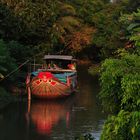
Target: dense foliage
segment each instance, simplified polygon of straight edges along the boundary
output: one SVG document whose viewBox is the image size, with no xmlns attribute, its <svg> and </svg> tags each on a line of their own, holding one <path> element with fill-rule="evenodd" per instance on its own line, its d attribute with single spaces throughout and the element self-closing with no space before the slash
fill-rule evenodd
<svg viewBox="0 0 140 140">
<path fill-rule="evenodd" d="M 113 112 L 116 111 L 118 112 L 120 109 L 131 110 L 138 110 L 139 106 L 140 108 L 140 102 L 139 104 L 140 98 L 139 90 L 140 88 L 140 69 L 139 71 L 140 65 L 140 58 L 138 55 L 132 54 L 125 54 L 125 55 L 120 58 L 122 59 L 107 59 L 102 65 L 101 71 L 102 73 L 100 80 L 101 78 L 101 86 L 102 88 L 100 93 L 100 97 L 105 108 L 106 109 Z"/>
<path fill-rule="evenodd" d="M 40 1 L 36 0 L 17 1 L 13 0 L 0 0 L 0 12 L 1 16 L 0 29 L 0 35 L 2 39 L 9 41 L 13 40 L 25 45 L 32 46 L 30 50 L 34 49 L 38 50 L 34 54 L 42 52 L 42 55 L 46 53 L 70 53 L 79 54 L 87 48 L 86 55 L 94 59 L 98 56 L 99 57 L 104 58 L 108 57 L 112 54 L 112 50 L 116 50 L 122 43 L 120 40 L 120 26 L 117 22 L 121 12 L 125 11 L 128 3 L 127 2 L 123 2 L 112 4 L 107 0 L 90 0 L 86 1 L 80 0 L 76 1 L 58 0 L 53 1 L 49 0 Z M 92 49 L 92 52 L 88 51 Z"/>
<path fill-rule="evenodd" d="M 106 59 L 102 65 L 101 70 L 101 91 L 99 96 L 101 100 L 105 110 L 108 110 L 112 112 L 118 113 L 117 116 L 110 116 L 108 119 L 105 123 L 103 131 L 101 138 L 101 140 L 139 140 L 140 138 L 140 109 L 139 111 L 140 105 L 140 54 L 140 48 L 139 43 L 140 45 L 140 40 L 139 36 L 140 30 L 139 31 L 140 26 L 139 22 L 140 16 L 140 10 L 129 15 L 124 15 L 122 16 L 120 21 L 121 21 L 125 22 L 123 24 L 128 26 L 125 30 L 126 35 L 126 39 L 129 39 L 127 44 L 126 45 L 126 50 L 118 50 L 119 53 L 117 58 L 111 59 Z"/>
<path fill-rule="evenodd" d="M 18 62 L 23 62 L 23 58 L 31 57 L 33 55 L 35 56 L 39 54 L 41 58 L 44 54 L 51 53 L 56 54 L 60 53 L 67 54 L 74 54 L 81 57 L 86 57 L 91 59 L 100 60 L 112 56 L 112 51 L 117 50 L 120 46 L 121 48 L 126 41 L 119 40 L 122 36 L 120 32 L 120 24 L 118 24 L 118 20 L 120 13 L 127 10 L 129 3 L 124 0 L 121 2 L 115 3 L 111 3 L 107 0 L 92 0 L 86 1 L 80 0 L 76 1 L 72 0 L 71 1 L 65 0 L 39 0 L 27 0 L 23 1 L 15 0 L 0 0 L 0 38 L 6 41 L 6 43 L 12 41 L 12 45 L 14 49 L 14 54 L 13 49 L 9 49 L 12 55 L 14 55 L 15 59 L 18 59 Z M 22 58 L 17 58 L 17 52 L 25 52 L 21 54 Z M 136 4 L 133 5 L 136 7 Z"/>
<path fill-rule="evenodd" d="M 8 45 L 2 40 L 0 40 L 0 74 L 2 79 L 3 75 L 8 74 L 8 72 L 16 68 L 16 66 L 15 59 L 12 57 L 8 48 Z"/>
<path fill-rule="evenodd" d="M 101 136 L 101 140 L 139 140 L 140 138 L 140 112 L 137 111 L 133 112 L 127 112 L 123 110 L 121 110 L 117 116 L 113 116 L 109 117 L 104 126 L 103 131 L 103 135 Z"/>
</svg>

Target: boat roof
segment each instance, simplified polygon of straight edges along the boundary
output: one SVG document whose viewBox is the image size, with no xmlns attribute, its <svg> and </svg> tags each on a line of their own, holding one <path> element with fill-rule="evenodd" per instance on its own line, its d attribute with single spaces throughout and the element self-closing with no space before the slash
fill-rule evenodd
<svg viewBox="0 0 140 140">
<path fill-rule="evenodd" d="M 67 55 L 45 55 L 43 59 L 48 60 L 46 59 L 51 60 L 76 60 L 72 58 L 74 57 L 73 56 Z"/>
</svg>

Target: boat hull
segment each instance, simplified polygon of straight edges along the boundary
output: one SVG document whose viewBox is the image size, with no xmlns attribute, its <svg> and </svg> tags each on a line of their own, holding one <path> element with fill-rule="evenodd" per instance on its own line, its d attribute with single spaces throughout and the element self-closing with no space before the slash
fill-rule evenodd
<svg viewBox="0 0 140 140">
<path fill-rule="evenodd" d="M 47 72 L 43 72 L 45 73 L 38 74 L 38 76 L 32 78 L 30 85 L 31 90 L 31 94 L 36 97 L 39 98 L 44 98 L 44 99 L 48 98 L 50 99 L 66 97 L 70 95 L 75 91 L 75 87 L 72 87 L 72 84 L 69 84 L 73 82 L 69 80 L 71 79 L 70 78 L 66 80 L 68 81 L 65 83 L 62 82 L 52 74 Z"/>
</svg>

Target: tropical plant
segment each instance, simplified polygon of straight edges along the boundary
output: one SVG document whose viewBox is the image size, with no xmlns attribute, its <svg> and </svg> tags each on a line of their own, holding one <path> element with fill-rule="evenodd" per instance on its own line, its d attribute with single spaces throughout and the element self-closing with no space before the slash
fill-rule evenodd
<svg viewBox="0 0 140 140">
<path fill-rule="evenodd" d="M 128 40 L 128 44 L 127 42 L 126 47 L 127 49 L 131 49 L 132 52 L 137 53 L 140 55 L 140 9 L 138 9 L 137 12 L 133 12 L 132 14 L 125 14 L 121 16 L 120 21 L 122 23 L 124 32 L 127 40 Z"/>
<path fill-rule="evenodd" d="M 104 7 L 105 3 L 103 0 L 88 0 L 82 1 L 84 0 L 79 0 L 75 1 L 73 0 L 72 2 L 75 6 L 77 10 L 78 16 L 84 20 L 84 22 L 88 23 L 92 23 L 92 18 L 97 11 L 99 11 Z"/>
<path fill-rule="evenodd" d="M 9 47 L 7 47 L 9 51 L 11 56 L 16 60 L 16 63 L 22 63 L 28 59 L 31 59 L 32 58 L 35 51 L 35 49 L 34 49 L 29 46 L 27 46 L 23 45 L 16 41 L 11 41 L 7 43 L 7 46 Z"/>
<path fill-rule="evenodd" d="M 22 24 L 21 20 L 20 20 L 15 16 L 13 11 L 11 11 L 9 7 L 8 7 L 2 3 L 0 1 L 0 37 L 8 41 L 11 40 L 18 40 L 20 36 L 20 35 L 22 32 Z"/>
<path fill-rule="evenodd" d="M 119 114 L 116 116 L 110 116 L 105 123 L 102 134 L 101 139 L 102 140 L 139 140 L 140 138 L 140 110 L 139 112 L 140 104 L 140 58 L 139 53 L 140 55 L 139 44 L 140 43 L 139 36 L 139 23 L 136 24 L 137 20 L 133 20 L 135 19 L 139 19 L 140 15 L 138 10 L 136 14 L 135 12 L 130 15 L 124 15 L 121 17 L 121 21 L 123 21 L 127 28 L 127 39 L 134 42 L 131 42 L 130 46 L 131 51 L 122 50 L 118 50 L 119 53 L 118 58 L 114 59 L 108 59 L 102 64 L 101 75 L 101 86 L 102 86 L 100 94 L 100 98 L 105 109 L 109 110 L 113 112 L 115 111 Z M 129 47 L 124 47 L 128 50 L 130 48 Z"/>
<path fill-rule="evenodd" d="M 120 11 L 121 13 L 124 9 L 124 7 L 122 3 L 119 3 L 115 4 L 109 4 L 105 5 L 103 9 L 95 13 L 92 18 L 92 24 L 95 26 L 96 30 L 96 31 L 93 36 L 93 41 L 92 41 L 94 45 L 93 47 L 96 47 L 100 49 L 100 52 L 99 50 L 98 55 L 103 59 L 113 56 L 113 53 L 111 53 L 117 50 L 117 49 L 123 47 L 123 42 L 119 39 L 121 39 L 121 32 L 120 34 L 121 27 L 119 22 L 118 21 L 118 20 L 120 16 Z"/>
<path fill-rule="evenodd" d="M 126 112 L 123 110 L 121 110 L 117 116 L 110 116 L 107 120 L 104 125 L 103 130 L 101 137 L 101 140 L 139 140 L 140 138 L 140 112 L 137 111 L 133 112 Z"/>
<path fill-rule="evenodd" d="M 127 54 L 124 56 L 120 58 L 122 59 L 108 59 L 103 63 L 101 67 L 101 79 L 100 77 L 101 85 L 101 91 L 99 95 L 103 105 L 105 109 L 106 109 L 113 112 L 115 111 L 119 111 L 121 107 L 121 109 L 130 110 L 128 111 L 137 110 L 140 106 L 139 102 L 140 96 L 139 92 L 140 86 L 140 62 L 140 58 L 138 55 L 132 54 Z"/>
</svg>

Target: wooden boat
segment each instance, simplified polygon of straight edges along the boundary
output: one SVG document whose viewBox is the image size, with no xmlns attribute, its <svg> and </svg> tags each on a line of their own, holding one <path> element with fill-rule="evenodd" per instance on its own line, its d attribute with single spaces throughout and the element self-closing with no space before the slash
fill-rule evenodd
<svg viewBox="0 0 140 140">
<path fill-rule="evenodd" d="M 35 64 L 34 65 L 34 70 L 29 73 L 26 79 L 26 83 L 28 88 L 28 98 L 30 99 L 32 94 L 33 96 L 40 98 L 55 98 L 64 97 L 69 95 L 75 91 L 77 86 L 77 73 L 75 63 L 76 65 L 76 61 L 72 56 L 60 55 L 45 55 L 44 57 L 45 63 L 41 65 Z M 35 66 L 42 66 L 36 69 Z"/>
</svg>

